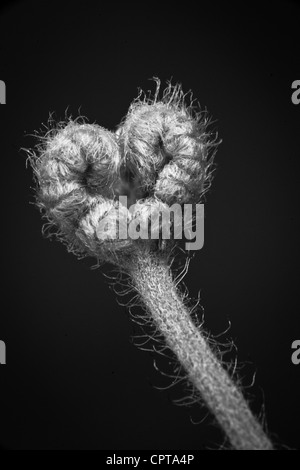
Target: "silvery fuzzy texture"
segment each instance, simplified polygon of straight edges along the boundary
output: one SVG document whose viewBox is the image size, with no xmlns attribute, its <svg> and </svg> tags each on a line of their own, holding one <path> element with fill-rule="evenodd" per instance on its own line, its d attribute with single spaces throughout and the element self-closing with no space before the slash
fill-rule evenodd
<svg viewBox="0 0 300 470">
<path fill-rule="evenodd" d="M 142 299 L 149 317 L 163 337 L 167 345 L 175 355 L 186 373 L 187 380 L 191 383 L 215 418 L 234 450 L 272 450 L 273 446 L 269 438 L 264 431 L 259 421 L 252 413 L 240 389 L 234 382 L 213 350 L 202 327 L 197 327 L 192 321 L 189 308 L 185 304 L 184 295 L 176 288 L 168 261 L 162 257 L 154 256 L 145 257 L 141 256 L 135 258 L 128 269 L 136 289 Z"/>
<path fill-rule="evenodd" d="M 164 203 L 160 200 L 154 197 L 149 197 L 151 198 L 140 199 L 131 207 L 130 212 L 132 215 L 132 220 L 135 220 L 140 223 L 140 225 L 144 224 L 145 227 L 151 228 L 151 230 L 159 235 L 161 235 L 162 228 L 161 225 L 162 224 L 161 217 L 164 212 L 169 213 L 169 209 L 168 205 Z M 151 220 L 152 222 L 150 226 Z"/>
<path fill-rule="evenodd" d="M 149 221 L 152 211 L 168 209 L 171 204 L 199 203 L 210 184 L 213 158 L 218 143 L 207 130 L 208 120 L 203 113 L 195 113 L 192 104 L 186 107 L 185 98 L 180 86 L 167 87 L 161 99 L 158 98 L 160 83 L 158 79 L 155 96 L 141 99 L 141 95 L 131 104 L 127 116 L 114 134 L 95 124 L 72 122 L 63 123 L 46 133 L 35 151 L 30 154 L 30 161 L 33 167 L 37 185 L 37 203 L 52 226 L 57 226 L 59 239 L 64 242 L 69 250 L 80 256 L 94 256 L 99 261 L 110 261 L 131 276 L 132 286 L 141 298 L 149 315 L 186 372 L 188 380 L 193 384 L 221 426 L 234 449 L 271 449 L 272 445 L 256 418 L 252 414 L 240 390 L 233 382 L 212 350 L 203 332 L 194 325 L 184 301 L 170 272 L 170 255 L 174 240 L 162 240 L 140 239 L 115 237 L 116 227 L 134 222 L 142 224 Z M 121 204 L 116 198 L 123 195 L 129 196 L 129 205 L 135 203 L 133 209 Z M 161 237 L 160 219 L 156 219 L 157 234 Z M 101 228 L 104 221 L 106 228 Z"/>
<path fill-rule="evenodd" d="M 127 255 L 140 240 L 119 240 L 110 236 L 100 237 L 95 227 L 105 216 L 111 224 L 118 224 L 118 196 L 128 196 L 128 206 L 138 203 L 141 209 L 134 217 L 145 217 L 144 223 L 149 220 L 149 207 L 169 206 L 175 203 L 198 203 L 210 184 L 212 163 L 217 143 L 207 131 L 208 120 L 205 113 L 196 113 L 192 104 L 186 106 L 185 97 L 180 86 L 168 86 L 159 100 L 160 83 L 158 79 L 154 98 L 139 95 L 130 106 L 127 115 L 115 132 L 111 132 L 96 124 L 79 123 L 71 120 L 66 123 L 61 123 L 44 135 L 30 159 L 36 176 L 37 188 L 37 202 L 52 226 L 58 227 L 58 238 L 64 242 L 69 250 L 80 256 L 94 256 L 98 259 L 119 263 L 121 254 Z M 171 247 L 172 241 L 164 242 L 164 248 Z M 157 244 L 149 240 L 149 247 L 157 248 Z M 133 215 L 127 213 L 129 223 Z"/>
<path fill-rule="evenodd" d="M 160 84 L 158 79 L 156 92 L 154 98 L 149 97 L 137 98 L 131 105 L 125 119 L 117 131 L 119 144 L 124 156 L 126 166 L 133 176 L 137 189 L 143 193 L 154 195 L 168 204 L 179 203 L 199 203 L 203 195 L 210 185 L 213 160 L 215 151 L 218 144 L 216 140 L 207 130 L 209 120 L 205 113 L 195 112 L 193 105 L 188 106 L 185 104 L 186 96 L 179 85 L 166 87 L 162 99 L 158 99 Z"/>
<path fill-rule="evenodd" d="M 97 245 L 94 241 L 96 234 L 91 235 L 90 224 L 86 222 L 88 217 L 95 223 L 95 214 L 98 214 L 98 223 L 105 216 L 116 213 L 112 209 L 117 204 L 114 200 L 114 195 L 119 183 L 121 159 L 117 142 L 114 134 L 95 124 L 79 124 L 70 120 L 65 126 L 60 126 L 46 134 L 36 151 L 32 153 L 30 158 L 35 174 L 37 185 L 37 203 L 53 226 L 58 227 L 58 236 L 67 246 L 69 250 L 80 256 L 95 256 L 96 258 L 109 259 L 111 252 L 117 251 L 121 245 L 110 240 L 100 240 Z M 86 228 L 86 237 L 82 234 Z M 92 237 L 88 243 L 88 236 Z"/>
</svg>

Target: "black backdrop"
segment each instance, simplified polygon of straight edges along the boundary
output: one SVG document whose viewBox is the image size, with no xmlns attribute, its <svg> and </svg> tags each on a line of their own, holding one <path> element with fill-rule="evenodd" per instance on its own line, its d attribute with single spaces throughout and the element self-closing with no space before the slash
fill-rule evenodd
<svg viewBox="0 0 300 470">
<path fill-rule="evenodd" d="M 197 7 L 186 2 L 125 4 L 100 2 L 43 2 L 19 1 L 6 6 L 0 13 L 0 79 L 6 82 L 8 104 L 0 106 L 1 138 L 2 307 L 0 317 L 0 338 L 7 346 L 7 365 L 0 368 L 0 444 L 7 449 L 187 449 L 218 448 L 223 437 L 209 418 L 196 425 L 206 413 L 197 405 L 188 408 L 175 406 L 171 401 L 184 395 L 183 387 L 158 392 L 154 387 L 171 383 L 154 370 L 152 355 L 138 350 L 129 339 L 138 331 L 129 319 L 125 308 L 118 305 L 100 270 L 91 270 L 92 260 L 79 261 L 59 244 L 42 238 L 40 213 L 33 207 L 32 174 L 25 166 L 25 154 L 19 148 L 33 146 L 35 142 L 29 134 L 46 122 L 50 111 L 59 119 L 64 118 L 66 109 L 75 117 L 80 113 L 112 130 L 124 115 L 138 88 L 155 89 L 150 77 L 182 83 L 184 91 L 193 90 L 194 95 L 213 117 L 223 142 L 218 151 L 215 178 L 205 205 L 205 245 L 192 262 L 185 280 L 191 296 L 196 297 L 200 288 L 207 329 L 217 335 L 233 324 L 226 336 L 233 339 L 238 349 L 238 358 L 245 366 L 241 373 L 244 386 L 250 385 L 253 373 L 257 371 L 255 385 L 247 390 L 256 414 L 264 408 L 269 431 L 281 447 L 298 448 L 300 443 L 298 428 L 300 417 L 300 367 L 291 363 L 291 343 L 299 337 L 298 267 L 299 263 L 299 142 L 300 107 L 291 102 L 291 82 L 300 79 L 298 5 L 289 1 L 263 3 L 197 2 Z M 157 363 L 162 370 L 168 366 L 163 360 Z"/>
</svg>

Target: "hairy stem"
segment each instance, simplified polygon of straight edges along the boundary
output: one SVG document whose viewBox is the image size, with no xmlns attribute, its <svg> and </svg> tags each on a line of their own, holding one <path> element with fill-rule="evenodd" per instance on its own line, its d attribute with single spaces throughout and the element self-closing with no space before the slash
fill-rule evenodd
<svg viewBox="0 0 300 470">
<path fill-rule="evenodd" d="M 272 450 L 272 445 L 259 423 L 252 413 L 240 390 L 234 383 L 211 349 L 202 331 L 194 325 L 189 312 L 183 301 L 181 294 L 176 287 L 166 260 L 152 255 L 137 257 L 127 268 L 132 278 L 134 285 L 156 325 L 164 336 L 167 344 L 175 354 L 188 375 L 189 379 L 200 393 L 202 398 L 222 428 L 234 449 L 239 450 Z"/>
</svg>

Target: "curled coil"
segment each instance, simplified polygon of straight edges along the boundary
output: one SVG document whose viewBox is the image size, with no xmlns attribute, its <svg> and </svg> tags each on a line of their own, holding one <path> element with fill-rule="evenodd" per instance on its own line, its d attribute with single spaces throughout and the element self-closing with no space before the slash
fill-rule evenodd
<svg viewBox="0 0 300 470">
<path fill-rule="evenodd" d="M 66 244 L 69 250 L 80 256 L 94 256 L 99 260 L 114 261 L 131 254 L 139 242 L 151 249 L 153 242 L 116 236 L 116 229 L 129 224 L 138 216 L 140 221 L 149 220 L 152 209 L 163 210 L 175 203 L 182 205 L 199 203 L 210 185 L 214 156 L 218 143 L 217 136 L 207 131 L 209 120 L 206 112 L 196 112 L 192 103 L 188 106 L 180 85 L 173 86 L 169 85 L 159 99 L 160 83 L 158 79 L 154 97 L 148 97 L 140 93 L 130 106 L 127 114 L 115 132 L 111 132 L 96 124 L 81 123 L 70 120 L 51 129 L 41 138 L 35 150 L 30 153 L 30 161 L 34 170 L 37 187 L 37 203 L 52 226 L 56 227 L 58 238 Z M 120 196 L 127 196 L 127 205 L 120 203 Z M 103 228 L 104 233 L 98 231 L 104 218 L 107 224 Z"/>
</svg>

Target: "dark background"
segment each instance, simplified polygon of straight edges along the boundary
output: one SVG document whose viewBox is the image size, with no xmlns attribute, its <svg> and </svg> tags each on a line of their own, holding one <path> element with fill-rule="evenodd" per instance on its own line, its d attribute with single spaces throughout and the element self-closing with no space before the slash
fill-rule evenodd
<svg viewBox="0 0 300 470">
<path fill-rule="evenodd" d="M 7 83 L 7 104 L 0 107 L 1 168 L 2 304 L 0 319 L 0 337 L 7 345 L 7 365 L 0 368 L 0 444 L 7 449 L 192 449 L 215 448 L 222 444 L 222 435 L 209 418 L 195 426 L 205 414 L 197 404 L 188 408 L 175 406 L 171 401 L 184 395 L 183 386 L 160 392 L 153 386 L 167 386 L 171 381 L 154 370 L 152 354 L 138 350 L 129 339 L 138 330 L 129 319 L 126 308 L 119 306 L 101 271 L 90 270 L 93 260 L 79 261 L 60 244 L 42 238 L 40 213 L 33 207 L 32 173 L 25 165 L 25 154 L 20 148 L 33 146 L 36 142 L 29 134 L 46 122 L 52 110 L 58 120 L 64 118 L 66 109 L 75 117 L 80 113 L 108 128 L 114 129 L 126 112 L 139 87 L 154 90 L 153 76 L 182 83 L 184 91 L 193 90 L 194 95 L 213 117 L 223 142 L 218 151 L 215 178 L 206 202 L 205 245 L 192 262 L 185 281 L 193 298 L 201 291 L 207 329 L 217 335 L 233 324 L 225 337 L 234 339 L 240 362 L 246 364 L 241 372 L 244 386 L 250 385 L 253 373 L 257 371 L 255 386 L 247 390 L 256 414 L 264 408 L 269 432 L 280 448 L 300 448 L 300 367 L 291 363 L 291 343 L 299 337 L 299 143 L 300 106 L 291 103 L 291 83 L 300 77 L 299 7 L 296 2 L 243 3 L 219 2 L 171 3 L 141 2 L 135 6 L 110 2 L 23 2 L 12 3 L 0 11 L 0 78 Z M 164 371 L 168 364 L 158 360 L 159 367 Z"/>
</svg>

